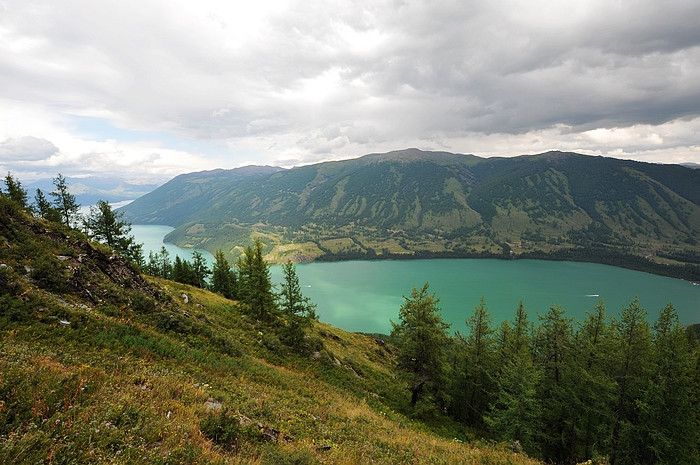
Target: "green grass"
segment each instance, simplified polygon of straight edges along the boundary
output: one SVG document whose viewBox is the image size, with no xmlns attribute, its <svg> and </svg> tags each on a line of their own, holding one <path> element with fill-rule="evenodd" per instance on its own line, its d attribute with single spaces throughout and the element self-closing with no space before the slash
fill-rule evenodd
<svg viewBox="0 0 700 465">
<path fill-rule="evenodd" d="M 90 246 L 81 235 L 67 231 L 54 234 L 47 223 L 37 223 L 16 211 L 1 211 L 0 241 L 11 245 L 0 250 L 0 406 L 0 463 L 27 464 L 116 464 L 127 463 L 172 464 L 289 464 L 422 463 L 432 464 L 475 463 L 537 463 L 524 456 L 508 452 L 506 445 L 467 441 L 469 431 L 436 412 L 410 409 L 408 391 L 394 376 L 395 351 L 388 343 L 316 322 L 309 330 L 305 346 L 295 350 L 281 343 L 276 326 L 254 320 L 234 302 L 207 291 L 160 279 L 143 280 L 123 263 L 108 260 L 101 247 Z M 43 259 L 52 271 L 72 278 L 58 286 L 35 271 Z"/>
</svg>

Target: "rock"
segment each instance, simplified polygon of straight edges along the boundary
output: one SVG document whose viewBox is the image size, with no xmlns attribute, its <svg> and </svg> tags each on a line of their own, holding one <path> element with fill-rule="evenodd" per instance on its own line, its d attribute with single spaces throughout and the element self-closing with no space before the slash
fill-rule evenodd
<svg viewBox="0 0 700 465">
<path fill-rule="evenodd" d="M 519 441 L 520 440 L 515 440 L 511 445 L 510 447 L 513 452 L 517 453 L 521 453 L 522 451 L 522 447 Z"/>
<path fill-rule="evenodd" d="M 71 323 L 67 320 L 59 320 L 59 323 L 64 326 L 69 326 L 70 324 Z"/>
<path fill-rule="evenodd" d="M 315 361 L 319 359 L 321 355 L 320 351 L 316 351 L 311 355 L 310 359 Z"/>
<path fill-rule="evenodd" d="M 274 442 L 277 442 L 279 437 L 280 432 L 279 431 L 269 427 L 265 427 L 263 428 L 262 429 L 262 435 L 264 439 L 270 440 Z"/>
<path fill-rule="evenodd" d="M 189 300 L 188 296 L 184 293 L 182 293 L 181 296 L 182 299 L 185 304 L 186 304 L 190 301 Z"/>
<path fill-rule="evenodd" d="M 222 407 L 222 403 L 215 400 L 211 400 L 206 402 L 205 401 L 205 406 L 206 406 L 208 410 L 220 410 Z"/>
</svg>

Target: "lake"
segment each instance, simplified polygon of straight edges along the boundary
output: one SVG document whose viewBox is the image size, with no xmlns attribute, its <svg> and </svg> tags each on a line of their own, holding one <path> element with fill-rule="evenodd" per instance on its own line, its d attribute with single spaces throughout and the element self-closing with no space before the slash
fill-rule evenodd
<svg viewBox="0 0 700 465">
<path fill-rule="evenodd" d="M 182 248 L 170 243 L 163 243 L 164 236 L 175 229 L 169 226 L 157 225 L 132 225 L 131 232 L 137 243 L 143 243 L 143 248 L 144 258 L 148 261 L 149 252 L 159 253 L 163 245 L 169 253 L 172 262 L 177 254 L 181 259 L 192 260 L 192 253 L 195 251 L 200 252 L 211 268 L 215 260 L 211 253 L 202 249 L 190 249 Z"/>
<path fill-rule="evenodd" d="M 467 332 L 465 322 L 483 295 L 495 327 L 502 321 L 512 319 L 519 301 L 523 301 L 531 321 L 536 321 L 537 313 L 544 314 L 553 303 L 567 309 L 567 315 L 581 322 L 601 298 L 605 301 L 609 315 L 615 315 L 636 296 L 649 314 L 650 323 L 655 321 L 660 310 L 672 301 L 683 324 L 700 323 L 700 286 L 685 281 L 598 264 L 533 260 L 459 259 L 429 259 L 425 260 L 375 261 L 356 261 L 300 264 L 296 267 L 303 293 L 318 305 L 317 310 L 320 320 L 349 331 L 389 333 L 391 329 L 390 320 L 397 321 L 399 308 L 414 287 L 421 287 L 426 282 L 430 282 L 430 290 L 440 298 L 443 319 L 452 325 L 452 331 Z M 131 230 L 138 242 L 144 242 L 144 253 L 160 250 L 163 236 L 173 229 L 166 226 L 134 225 Z M 176 254 L 189 260 L 192 251 L 169 244 L 165 244 L 173 260 Z M 271 271 L 273 283 L 282 282 L 282 267 L 272 266 Z M 205 251 L 200 251 L 212 265 L 213 256 Z"/>
</svg>

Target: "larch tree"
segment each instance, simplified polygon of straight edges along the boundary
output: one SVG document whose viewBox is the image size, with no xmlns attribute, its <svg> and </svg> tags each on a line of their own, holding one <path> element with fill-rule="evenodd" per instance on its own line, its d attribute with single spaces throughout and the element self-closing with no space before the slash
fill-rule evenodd
<svg viewBox="0 0 700 465">
<path fill-rule="evenodd" d="M 465 359 L 461 400 L 467 406 L 466 419 L 470 425 L 480 426 L 491 401 L 491 393 L 495 390 L 492 382 L 494 371 L 494 331 L 491 325 L 491 317 L 488 311 L 485 299 L 481 297 L 479 304 L 475 307 L 472 316 L 465 321 L 470 332 L 464 340 Z"/>
<path fill-rule="evenodd" d="M 118 253 L 124 257 L 138 264 L 142 264 L 143 260 L 142 251 L 142 245 L 136 243 L 134 237 L 130 235 L 131 229 L 131 223 L 123 219 L 123 213 L 119 213 L 114 211 L 109 203 L 103 200 L 99 200 L 96 205 L 90 207 L 90 211 L 87 217 L 83 221 L 90 237 L 111 247 Z"/>
<path fill-rule="evenodd" d="M 10 200 L 14 201 L 24 209 L 28 209 L 27 196 L 27 192 L 22 186 L 20 181 L 14 177 L 8 172 L 4 180 L 7 192 L 0 191 L 3 195 L 7 196 Z"/>
<path fill-rule="evenodd" d="M 614 398 L 614 383 L 610 374 L 614 351 L 612 329 L 607 320 L 606 307 L 602 299 L 594 307 L 593 312 L 589 312 L 574 340 L 575 358 L 571 361 L 575 375 L 579 382 L 573 387 L 574 393 L 572 397 L 571 409 L 575 416 L 576 434 L 579 440 L 576 450 L 571 451 L 577 461 L 583 461 L 606 451 L 603 442 L 598 439 L 609 435 L 612 418 L 610 414 Z"/>
<path fill-rule="evenodd" d="M 242 302 L 247 305 L 252 316 L 262 321 L 271 321 L 277 309 L 270 274 L 269 265 L 264 261 L 263 250 L 263 245 L 260 239 L 256 238 L 253 245 L 245 248 L 244 253 L 238 260 L 237 264 L 239 279 L 239 296 Z"/>
<path fill-rule="evenodd" d="M 237 297 L 237 280 L 235 272 L 231 268 L 221 249 L 218 249 L 215 254 L 215 262 L 212 268 L 211 289 L 212 291 L 220 294 L 229 299 L 233 299 Z"/>
<path fill-rule="evenodd" d="M 575 425 L 571 410 L 571 392 L 572 386 L 575 382 L 572 371 L 572 344 L 573 332 L 570 318 L 565 316 L 566 311 L 560 305 L 552 305 L 546 314 L 540 317 L 541 322 L 536 341 L 536 362 L 542 370 L 542 380 L 538 394 L 543 404 L 541 424 L 542 428 L 541 447 L 544 460 L 558 462 L 568 462 L 571 454 L 572 442 L 575 442 Z"/>
<path fill-rule="evenodd" d="M 391 336 L 398 347 L 398 368 L 407 381 L 411 394 L 411 403 L 414 407 L 428 393 L 439 401 L 446 371 L 446 351 L 449 341 L 448 331 L 450 325 L 444 322 L 440 313 L 441 309 L 437 306 L 439 299 L 433 294 L 428 294 L 429 284 L 425 283 L 421 289 L 413 288 L 410 297 L 404 296 L 405 301 L 399 310 L 399 323 L 392 322 L 392 329 Z"/>
<path fill-rule="evenodd" d="M 639 459 L 639 463 L 665 463 L 684 464 L 697 463 L 700 458 L 700 445 L 697 440 L 700 423 L 700 408 L 695 382 L 695 375 L 697 352 L 688 339 L 673 304 L 668 304 L 661 312 L 653 327 L 653 344 L 651 370 L 640 399 L 637 403 L 640 413 L 638 433 L 644 448 Z"/>
<path fill-rule="evenodd" d="M 501 348 L 503 363 L 496 379 L 496 393 L 487 413 L 484 417 L 485 424 L 497 438 L 503 441 L 517 441 L 530 456 L 540 456 L 538 443 L 542 408 L 537 389 L 542 377 L 541 368 L 534 363 L 531 347 L 531 340 L 527 315 L 522 302 L 520 302 L 511 328 L 507 321 L 502 325 Z"/>
<path fill-rule="evenodd" d="M 652 341 L 646 311 L 640 305 L 636 297 L 628 306 L 623 308 L 618 320 L 614 321 L 613 325 L 617 343 L 615 350 L 617 356 L 614 362 L 614 375 L 616 383 L 615 404 L 613 408 L 614 420 L 612 425 L 610 459 L 611 465 L 622 465 L 638 463 L 638 459 L 643 453 L 643 447 L 639 440 L 639 430 L 640 422 L 638 405 L 650 374 Z"/>
<path fill-rule="evenodd" d="M 55 190 L 49 193 L 54 199 L 54 206 L 58 211 L 64 225 L 71 227 L 79 214 L 80 205 L 78 204 L 74 195 L 70 193 L 66 179 L 59 173 L 53 181 L 55 188 Z"/>
<path fill-rule="evenodd" d="M 34 214 L 43 219 L 54 222 L 59 223 L 61 222 L 61 216 L 59 212 L 45 196 L 41 189 L 37 188 L 34 199 Z"/>
</svg>

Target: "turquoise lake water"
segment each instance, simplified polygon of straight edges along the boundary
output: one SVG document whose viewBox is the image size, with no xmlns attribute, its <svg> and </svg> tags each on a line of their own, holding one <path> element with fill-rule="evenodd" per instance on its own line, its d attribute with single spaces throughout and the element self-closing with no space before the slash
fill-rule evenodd
<svg viewBox="0 0 700 465">
<path fill-rule="evenodd" d="M 300 264 L 296 267 L 303 293 L 318 305 L 317 310 L 320 320 L 349 331 L 389 333 L 392 320 L 397 321 L 399 308 L 414 287 L 421 287 L 426 282 L 430 282 L 430 288 L 440 299 L 443 319 L 452 325 L 452 331 L 467 332 L 465 322 L 483 295 L 495 327 L 505 319 L 511 320 L 521 299 L 531 320 L 537 321 L 537 313 L 544 314 L 552 304 L 560 305 L 567 310 L 567 315 L 580 322 L 601 298 L 605 301 L 609 315 L 615 315 L 637 295 L 652 323 L 666 304 L 673 302 L 683 324 L 700 323 L 700 286 L 685 281 L 598 264 L 531 260 L 506 261 L 491 259 L 431 259 L 391 261 L 356 261 Z M 144 253 L 161 250 L 162 239 L 172 228 L 166 226 L 134 225 L 131 230 L 137 241 L 144 243 Z M 165 244 L 173 260 L 176 255 L 191 260 L 191 250 Z M 281 268 L 273 266 L 271 270 L 273 283 L 282 282 Z M 211 264 L 213 257 L 209 252 L 200 251 Z"/>
</svg>

